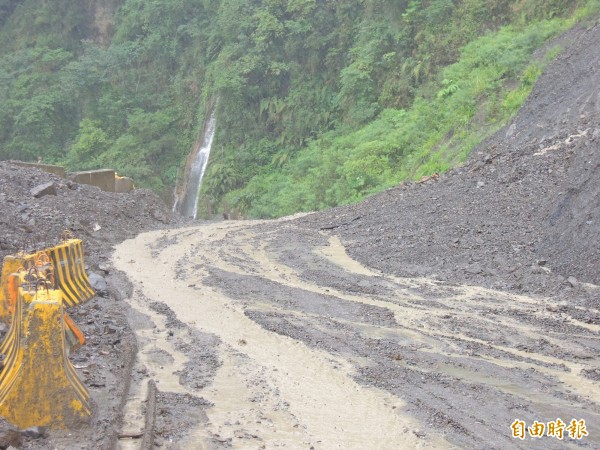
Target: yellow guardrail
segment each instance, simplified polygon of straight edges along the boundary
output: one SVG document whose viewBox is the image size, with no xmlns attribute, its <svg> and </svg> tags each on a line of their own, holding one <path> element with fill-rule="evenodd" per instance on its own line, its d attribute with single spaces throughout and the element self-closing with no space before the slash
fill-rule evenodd
<svg viewBox="0 0 600 450">
<path fill-rule="evenodd" d="M 0 319 L 9 324 L 9 329 L 0 346 L 0 351 L 4 356 L 4 366 L 0 374 L 0 415 L 18 427 L 47 426 L 54 428 L 71 428 L 88 421 L 91 415 L 90 397 L 68 358 L 70 352 L 85 344 L 84 334 L 64 310 L 66 306 L 73 306 L 89 300 L 95 295 L 85 271 L 82 241 L 63 233 L 62 242 L 52 247 L 31 253 L 5 257 L 0 279 Z"/>
<path fill-rule="evenodd" d="M 65 303 L 69 306 L 80 304 L 92 298 L 95 294 L 85 270 L 82 240 L 68 237 L 59 244 L 50 248 L 27 254 L 10 255 L 5 257 L 1 275 L 0 288 L 0 319 L 8 324 L 12 315 L 8 292 L 8 277 L 22 267 L 28 267 L 34 264 L 41 257 L 48 256 L 51 260 L 55 269 L 56 285 L 63 291 Z"/>
<path fill-rule="evenodd" d="M 22 269 L 8 276 L 7 283 L 9 296 L 8 304 L 13 305 L 9 331 L 0 347 L 0 351 L 5 355 L 4 368 L 0 376 L 0 415 L 18 427 L 45 426 L 56 428 L 71 428 L 88 421 L 91 414 L 90 395 L 81 382 L 68 358 L 68 353 L 72 345 L 83 344 L 83 334 L 64 312 L 62 290 L 54 288 L 50 273 L 43 273 L 49 265 L 37 265 L 27 270 Z M 69 344 L 65 338 L 69 333 L 76 337 Z"/>
<path fill-rule="evenodd" d="M 92 298 L 95 294 L 85 270 L 82 241 L 79 239 L 69 239 L 60 244 L 48 249 L 47 252 L 53 262 L 56 272 L 56 276 L 58 287 L 63 291 L 65 302 L 70 306 L 82 303 Z"/>
</svg>

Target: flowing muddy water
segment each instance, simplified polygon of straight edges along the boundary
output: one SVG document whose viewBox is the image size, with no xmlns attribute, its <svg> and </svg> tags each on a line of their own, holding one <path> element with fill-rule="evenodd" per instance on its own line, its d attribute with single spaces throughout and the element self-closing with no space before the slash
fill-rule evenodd
<svg viewBox="0 0 600 450">
<path fill-rule="evenodd" d="M 560 448 L 600 444 L 600 398 L 598 381 L 585 375 L 599 367 L 600 327 L 564 315 L 553 301 L 422 279 L 405 279 L 374 271 L 349 258 L 337 236 L 298 226 L 296 222 L 286 219 L 273 222 L 227 222 L 174 230 L 146 233 L 118 246 L 113 263 L 128 275 L 135 287 L 130 303 L 139 318 L 133 325 L 141 347 L 138 363 L 147 377 L 157 379 L 159 391 L 202 398 L 204 415 L 168 434 L 168 426 L 158 420 L 156 433 L 159 443 L 176 448 L 307 448 L 324 449 L 465 448 L 496 448 L 517 447 Z M 549 437 L 520 440 L 511 437 L 510 424 L 515 420 L 547 422 L 559 418 L 568 424 L 573 419 L 586 421 L 588 435 L 579 441 Z M 143 400 L 134 392 L 128 405 L 124 429 L 139 428 Z M 190 413 L 176 413 L 183 403 L 180 397 L 158 407 L 169 409 L 175 422 Z M 202 346 L 207 353 L 198 357 L 193 332 L 207 336 Z M 200 383 L 185 382 L 195 374 L 202 374 Z M 167 304 L 166 313 L 155 305 Z"/>
</svg>

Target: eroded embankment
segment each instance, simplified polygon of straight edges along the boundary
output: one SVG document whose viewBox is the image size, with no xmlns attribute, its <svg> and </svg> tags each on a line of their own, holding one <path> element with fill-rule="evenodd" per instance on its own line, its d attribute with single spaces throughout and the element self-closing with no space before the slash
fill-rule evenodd
<svg viewBox="0 0 600 450">
<path fill-rule="evenodd" d="M 141 344 L 140 370 L 158 381 L 159 391 L 179 393 L 180 397 L 164 397 L 158 407 L 169 409 L 172 422 L 186 402 L 182 396 L 202 397 L 193 421 L 186 412 L 187 429 L 171 430 L 167 419 L 157 419 L 157 434 L 187 447 L 208 448 L 231 445 L 235 448 L 287 446 L 293 448 L 432 448 L 531 445 L 530 440 L 518 441 L 510 436 L 510 425 L 517 417 L 529 424 L 538 421 L 585 419 L 589 435 L 580 442 L 596 445 L 600 442 L 600 396 L 597 382 L 591 376 L 598 367 L 600 328 L 561 313 L 560 305 L 549 299 L 529 297 L 423 279 L 404 279 L 372 271 L 349 258 L 337 237 L 305 228 L 290 219 L 265 223 L 223 223 L 191 228 L 147 233 L 120 245 L 113 258 L 116 266 L 127 273 L 136 288 L 130 303 L 149 323 L 136 327 Z M 560 448 L 577 443 L 548 437 L 532 442 L 540 448 Z"/>
</svg>

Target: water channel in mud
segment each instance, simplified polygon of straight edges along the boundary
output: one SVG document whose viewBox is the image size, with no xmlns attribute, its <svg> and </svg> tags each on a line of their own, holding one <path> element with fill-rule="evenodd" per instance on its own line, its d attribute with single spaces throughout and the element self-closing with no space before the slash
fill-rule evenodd
<svg viewBox="0 0 600 450">
<path fill-rule="evenodd" d="M 554 317 L 549 299 L 513 295 L 470 286 L 446 284 L 425 279 L 404 279 L 370 270 L 348 257 L 338 237 L 300 228 L 285 219 L 275 223 L 245 222 L 218 223 L 192 228 L 147 233 L 120 245 L 114 255 L 115 266 L 128 274 L 135 287 L 130 303 L 139 320 L 132 324 L 138 336 L 140 370 L 157 381 L 159 391 L 202 397 L 207 414 L 169 439 L 181 448 L 274 448 L 439 448 L 480 446 L 492 441 L 501 447 L 521 444 L 510 437 L 510 425 L 517 417 L 525 421 L 586 419 L 590 444 L 599 441 L 600 398 L 596 382 L 583 376 L 583 370 L 599 364 L 594 356 L 600 334 L 600 327 Z M 192 331 L 211 337 L 215 363 L 209 371 L 188 345 L 181 344 Z M 125 426 L 140 428 L 140 403 L 145 391 L 132 393 Z M 201 387 L 182 383 L 182 373 L 205 373 Z M 539 449 L 575 446 L 576 441 L 562 442 L 548 438 Z M 168 305 L 171 318 L 149 306 L 157 303 Z"/>
</svg>

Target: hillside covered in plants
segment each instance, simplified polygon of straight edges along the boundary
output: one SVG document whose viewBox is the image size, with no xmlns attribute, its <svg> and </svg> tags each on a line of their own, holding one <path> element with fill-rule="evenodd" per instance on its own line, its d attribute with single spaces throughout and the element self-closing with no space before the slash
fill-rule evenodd
<svg viewBox="0 0 600 450">
<path fill-rule="evenodd" d="M 217 129 L 200 205 L 205 215 L 228 209 L 252 217 L 272 217 L 353 202 L 403 181 L 442 171 L 464 160 L 475 145 L 505 124 L 522 104 L 545 65 L 563 50 L 550 40 L 581 20 L 598 15 L 599 0 L 454 0 L 339 0 L 91 0 L 83 2 L 30 0 L 0 0 L 0 158 L 64 164 L 71 170 L 111 167 L 169 198 L 188 155 L 201 138 L 205 120 L 216 107 Z"/>
</svg>

